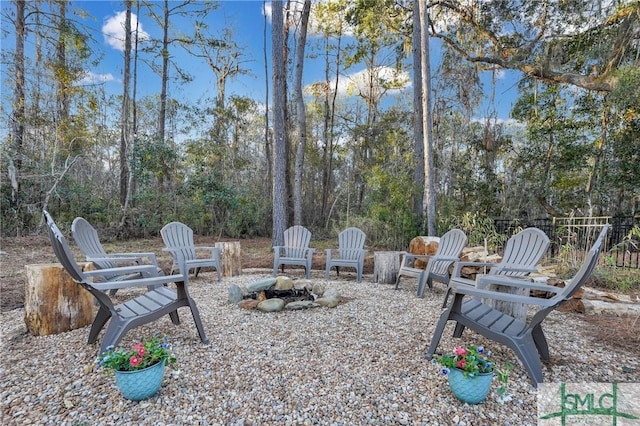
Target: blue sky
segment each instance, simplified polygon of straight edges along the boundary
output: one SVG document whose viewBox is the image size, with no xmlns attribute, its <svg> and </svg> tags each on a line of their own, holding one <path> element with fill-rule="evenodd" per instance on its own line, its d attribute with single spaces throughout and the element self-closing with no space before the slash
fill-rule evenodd
<svg viewBox="0 0 640 426">
<path fill-rule="evenodd" d="M 244 54 L 242 66 L 250 71 L 251 75 L 243 75 L 228 83 L 226 91 L 227 97 L 232 95 L 249 96 L 262 103 L 265 98 L 265 80 L 263 44 L 264 40 L 264 25 L 263 2 L 254 0 L 219 1 L 219 8 L 212 12 L 207 19 L 211 33 L 221 35 L 224 28 L 232 28 L 234 39 Z M 102 82 L 107 92 L 113 94 L 121 94 L 123 58 L 117 42 L 103 35 L 103 31 L 116 31 L 122 27 L 119 17 L 124 13 L 123 1 L 99 0 L 95 1 L 74 1 L 73 6 L 87 12 L 92 17 L 83 21 L 89 25 L 96 43 L 94 47 L 97 53 L 103 55 L 98 65 L 88 71 L 87 79 Z M 193 81 L 187 84 L 171 81 L 169 87 L 169 97 L 192 101 L 214 98 L 216 93 L 215 76 L 206 64 L 195 59 L 178 48 L 172 48 L 171 53 L 174 60 L 194 77 Z M 478 110 L 477 119 L 495 109 L 500 119 L 507 120 L 511 106 L 517 96 L 517 72 L 501 72 L 493 104 L 486 103 Z M 146 65 L 140 62 L 138 97 L 160 93 L 160 78 Z M 324 65 L 310 59 L 305 64 L 304 85 L 324 80 Z M 162 38 L 161 30 L 143 10 L 138 18 L 143 33 L 156 39 Z M 173 20 L 173 25 L 187 33 L 192 33 L 190 21 Z M 345 72 L 343 83 L 363 70 L 364 66 L 355 66 Z M 488 97 L 491 76 L 488 72 L 481 76 Z M 432 61 L 435 70 L 438 59 L 438 47 L 432 47 Z M 268 21 L 267 34 L 267 49 L 271 46 L 270 32 L 271 26 Z M 308 44 L 313 43 L 313 35 L 309 36 Z M 437 46 L 437 40 L 432 40 L 432 46 Z M 271 56 L 269 51 L 268 58 L 270 63 Z M 171 2 L 173 7 L 178 2 Z"/>
</svg>

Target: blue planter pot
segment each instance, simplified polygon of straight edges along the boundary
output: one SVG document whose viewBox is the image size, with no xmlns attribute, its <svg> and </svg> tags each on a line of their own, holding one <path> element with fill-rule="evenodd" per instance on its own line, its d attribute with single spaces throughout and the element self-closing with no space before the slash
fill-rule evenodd
<svg viewBox="0 0 640 426">
<path fill-rule="evenodd" d="M 460 401 L 472 404 L 477 404 L 485 400 L 490 390 L 493 378 L 493 373 L 486 373 L 469 377 L 465 377 L 463 371 L 456 368 L 451 368 L 448 376 L 449 386 L 453 393 Z"/>
<path fill-rule="evenodd" d="M 115 371 L 115 376 L 116 382 L 124 398 L 131 400 L 137 401 L 149 398 L 157 393 L 161 385 L 165 370 L 166 360 L 141 370 L 131 371 Z"/>
</svg>

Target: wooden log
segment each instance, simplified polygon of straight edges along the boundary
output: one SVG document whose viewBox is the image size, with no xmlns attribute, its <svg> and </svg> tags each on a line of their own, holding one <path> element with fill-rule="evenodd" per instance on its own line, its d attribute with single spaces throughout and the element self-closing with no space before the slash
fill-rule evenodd
<svg viewBox="0 0 640 426">
<path fill-rule="evenodd" d="M 395 283 L 400 266 L 400 258 L 402 252 L 396 251 L 379 251 L 374 253 L 374 282 L 393 284 Z"/>
<path fill-rule="evenodd" d="M 413 254 L 424 255 L 428 255 L 430 256 L 435 254 L 438 248 L 440 237 L 423 236 L 419 236 L 414 238 L 410 241 L 409 248 L 409 252 Z M 420 259 L 416 259 L 414 263 L 413 267 L 420 269 L 425 269 L 428 263 L 428 260 Z"/>
<path fill-rule="evenodd" d="M 527 304 L 502 301 L 491 299 L 486 299 L 483 301 L 493 308 L 513 317 L 521 320 L 526 321 L 527 315 Z M 492 284 L 488 286 L 489 290 L 502 292 L 519 295 L 528 296 L 529 294 L 529 289 L 525 288 L 517 288 Z"/>
<path fill-rule="evenodd" d="M 221 260 L 222 276 L 229 277 L 238 276 L 242 274 L 241 255 L 241 246 L 240 241 L 233 241 L 229 242 L 218 242 L 214 244 L 221 251 Z"/>
<path fill-rule="evenodd" d="M 36 336 L 60 333 L 83 327 L 92 323 L 94 316 L 94 302 L 93 297 L 90 293 L 75 282 L 71 278 L 60 264 L 34 264 L 25 266 L 26 273 L 25 290 L 25 322 L 29 331 Z"/>
</svg>

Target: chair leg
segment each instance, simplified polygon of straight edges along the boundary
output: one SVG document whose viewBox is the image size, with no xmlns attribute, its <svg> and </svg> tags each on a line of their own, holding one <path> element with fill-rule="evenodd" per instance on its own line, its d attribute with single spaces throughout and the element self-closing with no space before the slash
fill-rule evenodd
<svg viewBox="0 0 640 426">
<path fill-rule="evenodd" d="M 199 311 L 195 302 L 193 299 L 189 298 L 188 304 L 190 308 L 197 330 L 202 342 L 206 344 L 209 343 L 209 339 L 206 336 L 200 316 Z"/>
<path fill-rule="evenodd" d="M 220 268 L 216 268 L 217 275 L 218 279 L 218 282 L 220 282 L 222 278 L 221 275 Z"/>
<path fill-rule="evenodd" d="M 460 338 L 465 328 L 465 326 L 464 325 L 460 323 L 456 323 L 456 325 L 454 329 L 453 337 Z"/>
<path fill-rule="evenodd" d="M 395 286 L 396 291 L 399 287 L 400 279 L 401 276 L 399 272 L 397 275 Z"/>
<path fill-rule="evenodd" d="M 543 377 L 542 368 L 536 345 L 532 337 L 530 336 L 523 341 L 519 342 L 514 342 L 516 345 L 516 354 L 523 364 L 534 386 L 543 382 Z"/>
<path fill-rule="evenodd" d="M 108 320 L 111 316 L 110 312 L 106 307 L 100 306 L 99 310 L 91 326 L 88 339 L 88 343 L 91 344 L 95 342 L 100 332 Z"/>
<path fill-rule="evenodd" d="M 449 295 L 450 297 L 451 292 L 451 288 L 448 284 L 447 287 L 445 295 L 442 306 L 440 307 L 445 308 L 447 305 Z"/>
<path fill-rule="evenodd" d="M 426 283 L 426 276 L 425 272 L 422 272 L 418 278 L 418 283 L 417 296 L 419 297 L 423 297 Z"/>
<path fill-rule="evenodd" d="M 325 270 L 325 281 L 327 281 L 329 280 L 330 272 L 330 264 L 327 264 Z"/>
<path fill-rule="evenodd" d="M 447 322 L 449 320 L 450 308 L 442 313 L 434 331 L 432 337 L 426 356 L 428 360 L 432 359 L 432 355 L 433 356 L 438 345 Z"/>
<path fill-rule="evenodd" d="M 177 310 L 170 312 L 169 315 L 171 320 L 174 325 L 179 325 L 180 323 L 179 315 Z"/>
<path fill-rule="evenodd" d="M 194 278 L 198 278 L 197 277 L 200 271 L 201 267 L 197 267 L 196 269 Z"/>
<path fill-rule="evenodd" d="M 550 356 L 547 341 L 542 329 L 542 328 L 539 324 L 533 328 L 532 333 L 532 337 L 534 341 L 539 355 L 542 359 L 546 361 L 550 361 Z"/>
<path fill-rule="evenodd" d="M 101 352 L 103 352 L 107 347 L 112 346 L 116 346 L 129 329 L 129 323 L 112 317 L 112 320 L 107 328 L 106 332 L 101 345 Z"/>
</svg>

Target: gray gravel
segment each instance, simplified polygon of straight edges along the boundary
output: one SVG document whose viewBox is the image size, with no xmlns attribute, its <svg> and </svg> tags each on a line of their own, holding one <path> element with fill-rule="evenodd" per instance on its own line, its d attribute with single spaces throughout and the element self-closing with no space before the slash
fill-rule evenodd
<svg viewBox="0 0 640 426">
<path fill-rule="evenodd" d="M 466 330 L 461 340 L 452 338 L 452 324 L 448 325 L 439 348 L 447 352 L 461 344 L 478 344 L 492 350 L 497 363 L 514 362 L 509 389 L 512 400 L 501 404 L 493 391 L 484 403 L 472 406 L 456 401 L 438 367 L 423 358 L 439 315 L 444 291 L 437 283 L 434 292 L 426 291 L 424 300 L 415 297 L 416 283 L 406 280 L 397 292 L 392 285 L 372 283 L 370 275 L 358 284 L 351 278 L 326 282 L 326 288 L 336 286 L 346 301 L 337 307 L 273 313 L 246 311 L 227 303 L 227 289 L 230 284 L 243 284 L 270 276 L 262 271 L 245 271 L 244 275 L 216 282 L 212 273 L 204 273 L 190 283 L 190 291 L 198 305 L 211 344 L 201 344 L 188 309 L 181 309 L 181 326 L 175 326 L 166 318 L 130 332 L 120 344 L 128 345 L 157 331 L 168 335 L 179 362 L 174 370 L 168 369 L 158 395 L 139 403 L 121 398 L 111 375 L 93 368 L 99 345 L 87 345 L 88 327 L 57 335 L 37 337 L 29 335 L 24 324 L 22 309 L 2 314 L 0 389 L 2 424 L 85 425 L 141 424 L 260 425 L 267 424 L 290 425 L 536 425 L 536 392 L 511 351 Z M 608 347 L 598 347 L 581 332 L 582 320 L 579 314 L 555 312 L 544 322 L 553 361 L 544 371 L 545 382 L 638 382 L 639 357 Z M 622 372 L 622 365 L 633 368 L 633 373 Z M 302 271 L 292 271 L 291 276 L 298 280 Z M 314 279 L 322 280 L 320 271 L 314 271 Z"/>
</svg>

